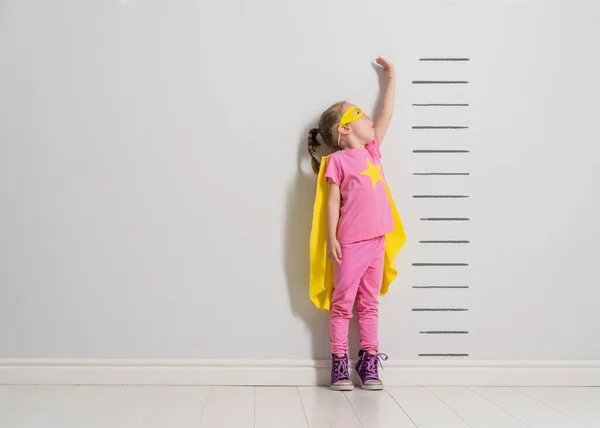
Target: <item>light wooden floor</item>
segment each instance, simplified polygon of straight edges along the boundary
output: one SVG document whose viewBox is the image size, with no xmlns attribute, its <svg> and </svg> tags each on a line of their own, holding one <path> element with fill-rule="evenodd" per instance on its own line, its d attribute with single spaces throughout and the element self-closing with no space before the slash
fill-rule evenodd
<svg viewBox="0 0 600 428">
<path fill-rule="evenodd" d="M 538 387 L 516 388 L 490 387 L 389 387 L 384 392 L 369 392 L 358 390 L 348 393 L 333 392 L 326 388 L 297 387 L 195 387 L 101 386 L 0 386 L 0 428 L 58 427 L 62 428 L 123 427 L 158 428 L 322 428 L 327 427 L 350 428 L 358 427 L 373 428 L 387 427 L 394 428 L 508 428 L 519 427 L 552 428 L 600 427 L 600 388 L 552 388 Z"/>
</svg>

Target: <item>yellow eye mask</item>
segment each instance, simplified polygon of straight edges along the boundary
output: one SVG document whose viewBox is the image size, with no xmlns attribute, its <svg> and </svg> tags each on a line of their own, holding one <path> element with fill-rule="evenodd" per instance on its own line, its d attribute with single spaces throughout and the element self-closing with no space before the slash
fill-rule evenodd
<svg viewBox="0 0 600 428">
<path fill-rule="evenodd" d="M 364 112 L 359 108 L 354 106 L 347 109 L 344 113 L 339 123 L 339 126 L 343 126 L 347 124 L 355 121 L 359 119 L 364 116 Z"/>
</svg>

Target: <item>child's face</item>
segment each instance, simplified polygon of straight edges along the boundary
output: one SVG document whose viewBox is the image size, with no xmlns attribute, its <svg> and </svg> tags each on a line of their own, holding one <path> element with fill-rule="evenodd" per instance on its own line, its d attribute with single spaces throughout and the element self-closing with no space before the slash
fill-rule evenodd
<svg viewBox="0 0 600 428">
<path fill-rule="evenodd" d="M 375 136 L 374 129 L 374 125 L 370 117 L 365 113 L 362 117 L 355 121 L 350 123 L 347 125 L 358 138 L 363 145 L 367 145 L 369 143 L 374 140 Z M 354 107 L 358 108 L 357 106 L 350 104 L 346 108 Z"/>
</svg>

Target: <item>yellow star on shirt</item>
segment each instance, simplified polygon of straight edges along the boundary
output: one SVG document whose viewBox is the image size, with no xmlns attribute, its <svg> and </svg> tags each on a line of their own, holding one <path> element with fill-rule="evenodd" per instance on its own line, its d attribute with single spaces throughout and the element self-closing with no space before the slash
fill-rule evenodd
<svg viewBox="0 0 600 428">
<path fill-rule="evenodd" d="M 366 170 L 360 173 L 360 175 L 366 176 L 371 179 L 372 186 L 374 189 L 378 181 L 380 181 L 385 184 L 385 182 L 381 174 L 381 165 L 373 165 L 367 157 L 366 161 L 368 166 Z"/>
</svg>

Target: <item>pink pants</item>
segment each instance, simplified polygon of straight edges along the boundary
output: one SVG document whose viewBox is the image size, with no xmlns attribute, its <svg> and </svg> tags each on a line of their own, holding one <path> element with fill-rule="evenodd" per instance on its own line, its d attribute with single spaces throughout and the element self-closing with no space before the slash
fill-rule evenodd
<svg viewBox="0 0 600 428">
<path fill-rule="evenodd" d="M 333 354 L 345 354 L 348 348 L 348 336 L 349 326 L 355 300 L 357 301 L 359 331 L 361 340 L 361 348 L 367 351 L 378 351 L 378 301 L 383 275 L 383 268 L 385 241 L 385 236 L 350 244 L 341 245 L 342 253 L 342 263 L 334 266 L 333 284 L 334 288 L 332 296 L 330 312 L 330 341 Z"/>
</svg>

